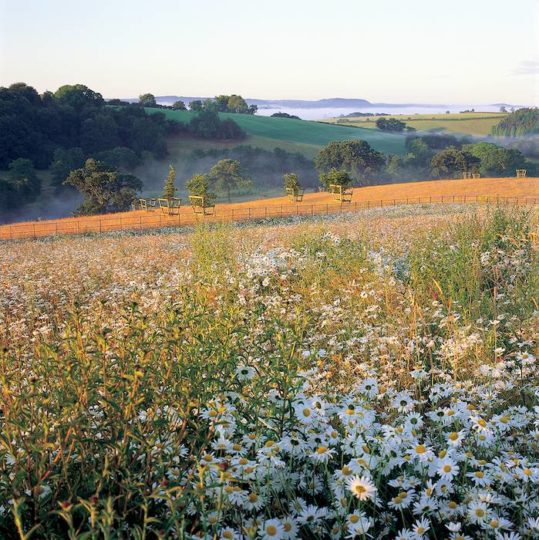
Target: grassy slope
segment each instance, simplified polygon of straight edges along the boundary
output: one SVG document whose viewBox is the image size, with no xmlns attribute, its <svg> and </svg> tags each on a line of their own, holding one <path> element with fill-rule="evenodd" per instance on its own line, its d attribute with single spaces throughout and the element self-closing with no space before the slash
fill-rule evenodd
<svg viewBox="0 0 539 540">
<path fill-rule="evenodd" d="M 425 130 L 440 129 L 448 132 L 472 135 L 486 135 L 490 133 L 492 127 L 505 117 L 506 113 L 454 113 L 450 114 L 437 114 L 393 115 L 385 117 L 387 118 L 395 118 L 418 130 Z M 369 129 L 376 129 L 375 123 L 377 118 L 370 117 L 352 117 L 348 118 L 334 118 L 328 121 L 334 123 L 357 126 Z"/>
<path fill-rule="evenodd" d="M 390 203 L 394 199 L 399 199 L 403 202 L 407 198 L 464 196 L 539 198 L 539 178 L 516 179 L 512 178 L 482 178 L 462 180 L 443 180 L 375 186 L 354 189 L 352 202 L 363 203 L 369 201 L 376 205 L 382 200 Z M 159 212 L 135 211 L 115 214 L 68 218 L 59 220 L 19 223 L 11 225 L 0 226 L 0 238 L 23 237 L 33 234 L 34 226 L 36 234 L 52 234 L 56 231 L 65 232 L 113 230 L 129 226 L 139 227 L 139 218 L 141 228 L 170 224 L 177 225 L 178 216 L 168 218 Z M 236 210 L 236 218 L 247 217 L 247 209 L 253 209 L 252 216 L 264 217 L 264 208 L 289 207 L 291 213 L 296 213 L 296 204 L 291 202 L 285 197 L 277 197 L 216 205 L 216 216 L 226 216 L 231 219 L 231 210 Z M 305 194 L 304 202 L 297 205 L 299 213 L 310 213 L 313 204 L 313 213 L 325 213 L 324 204 L 336 205 L 333 195 L 323 192 Z M 188 202 L 181 210 L 181 223 L 187 225 L 197 221 Z M 102 219 L 103 225 L 98 225 Z"/>
<path fill-rule="evenodd" d="M 364 139 L 377 150 L 386 153 L 400 154 L 404 153 L 404 136 L 377 132 L 366 129 L 300 120 L 227 113 L 222 113 L 221 118 L 231 118 L 239 124 L 254 140 L 246 140 L 246 144 L 256 144 L 256 139 L 261 140 L 264 145 L 270 144 L 284 148 L 283 144 L 290 143 L 317 147 L 321 147 L 332 141 L 358 139 Z M 163 112 L 169 118 L 181 121 L 188 122 L 195 113 L 188 111 L 160 110 L 155 112 Z M 153 112 L 150 108 L 147 112 Z"/>
</svg>

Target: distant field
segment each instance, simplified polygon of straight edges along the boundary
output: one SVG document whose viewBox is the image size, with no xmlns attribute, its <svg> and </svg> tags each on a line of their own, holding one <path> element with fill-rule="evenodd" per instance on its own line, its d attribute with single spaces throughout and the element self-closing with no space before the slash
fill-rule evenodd
<svg viewBox="0 0 539 540">
<path fill-rule="evenodd" d="M 389 115 L 384 118 L 395 118 L 404 122 L 419 131 L 437 130 L 441 130 L 454 133 L 473 135 L 486 135 L 491 132 L 491 128 L 507 115 L 506 113 L 479 113 L 426 114 L 404 115 Z M 356 126 L 368 129 L 376 129 L 376 121 L 378 117 L 352 117 L 348 118 L 335 118 L 328 120 L 328 122 L 348 126 Z"/>
<path fill-rule="evenodd" d="M 468 197 L 468 201 L 473 197 L 490 198 L 491 202 L 497 197 L 539 198 L 539 178 L 516 179 L 512 178 L 484 178 L 469 180 L 443 180 L 373 186 L 354 189 L 351 208 L 366 205 L 379 206 L 400 203 L 417 203 L 419 198 L 423 198 L 422 202 L 428 203 L 431 197 L 433 202 L 464 202 L 464 196 Z M 103 232 L 129 228 L 138 229 L 195 224 L 199 219 L 193 213 L 192 209 L 188 204 L 181 207 L 180 216 L 165 216 L 158 210 L 150 212 L 138 211 L 46 221 L 29 222 L 0 226 L 0 239 L 21 238 L 32 236 L 45 236 L 58 233 Z M 317 214 L 340 211 L 340 206 L 332 195 L 324 192 L 307 193 L 302 203 L 292 203 L 285 197 L 279 197 L 251 200 L 238 203 L 216 205 L 215 215 L 207 220 L 240 220 L 248 218 L 279 217 L 277 216 Z"/>
<path fill-rule="evenodd" d="M 285 149 L 290 149 L 290 144 L 296 149 L 298 144 L 304 150 L 306 155 L 312 156 L 319 148 L 332 141 L 358 139 L 364 139 L 377 150 L 385 153 L 400 154 L 404 153 L 404 135 L 375 132 L 368 129 L 360 129 L 348 126 L 340 126 L 317 122 L 282 118 L 276 118 L 253 115 L 221 113 L 221 118 L 231 118 L 246 131 L 250 137 L 242 143 L 261 146 L 265 148 L 278 146 Z M 184 122 L 188 122 L 195 113 L 188 111 L 157 110 L 147 109 L 148 112 L 162 112 L 169 118 Z M 219 142 L 212 141 L 212 146 L 218 146 Z"/>
</svg>

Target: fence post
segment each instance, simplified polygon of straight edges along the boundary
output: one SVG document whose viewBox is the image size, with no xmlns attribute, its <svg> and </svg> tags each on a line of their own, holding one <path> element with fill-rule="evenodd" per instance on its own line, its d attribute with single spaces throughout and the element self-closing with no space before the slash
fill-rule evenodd
<svg viewBox="0 0 539 540">
<path fill-rule="evenodd" d="M 13 238 L 13 227 L 14 226 L 10 225 L 10 236 L 12 240 Z"/>
<path fill-rule="evenodd" d="M 280 211 L 281 215 L 281 219 L 283 216 L 283 206 L 281 203 L 281 213 Z"/>
<path fill-rule="evenodd" d="M 315 215 L 314 214 L 314 206 L 315 205 L 311 204 L 311 216 Z"/>
<path fill-rule="evenodd" d="M 139 229 L 142 230 L 142 222 L 141 215 L 139 215 Z"/>
</svg>

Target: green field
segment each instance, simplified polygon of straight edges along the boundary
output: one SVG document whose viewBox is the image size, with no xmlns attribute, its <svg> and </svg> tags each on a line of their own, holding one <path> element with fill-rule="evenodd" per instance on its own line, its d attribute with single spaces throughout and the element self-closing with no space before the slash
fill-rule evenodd
<svg viewBox="0 0 539 540">
<path fill-rule="evenodd" d="M 486 135 L 491 132 L 491 128 L 507 115 L 506 113 L 479 112 L 475 113 L 428 114 L 400 115 L 389 115 L 384 118 L 395 118 L 404 122 L 409 126 L 414 128 L 419 131 L 440 130 L 455 133 L 470 135 Z M 378 117 L 352 117 L 348 118 L 334 118 L 326 121 L 345 126 L 355 126 L 372 130 L 376 129 L 376 121 Z"/>
<path fill-rule="evenodd" d="M 377 132 L 367 129 L 350 126 L 340 126 L 317 122 L 301 120 L 229 113 L 221 113 L 221 118 L 231 118 L 243 129 L 247 132 L 248 138 L 241 144 L 250 144 L 271 149 L 277 146 L 287 150 L 300 151 L 311 158 L 321 147 L 332 141 L 358 139 L 364 139 L 375 149 L 382 152 L 392 154 L 404 154 L 404 136 L 400 135 Z M 176 111 L 160 109 L 154 112 L 162 112 L 169 118 L 187 123 L 196 113 L 189 111 Z M 218 142 L 212 142 L 211 146 L 223 144 Z M 153 113 L 152 109 L 146 110 Z"/>
</svg>

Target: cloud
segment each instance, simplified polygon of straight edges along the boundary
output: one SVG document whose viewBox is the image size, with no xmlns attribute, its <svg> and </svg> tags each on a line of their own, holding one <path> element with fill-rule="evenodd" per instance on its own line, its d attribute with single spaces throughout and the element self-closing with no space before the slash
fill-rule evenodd
<svg viewBox="0 0 539 540">
<path fill-rule="evenodd" d="M 517 68 L 513 72 L 514 75 L 539 75 L 539 60 L 527 60 L 525 61 L 521 61 Z"/>
</svg>

